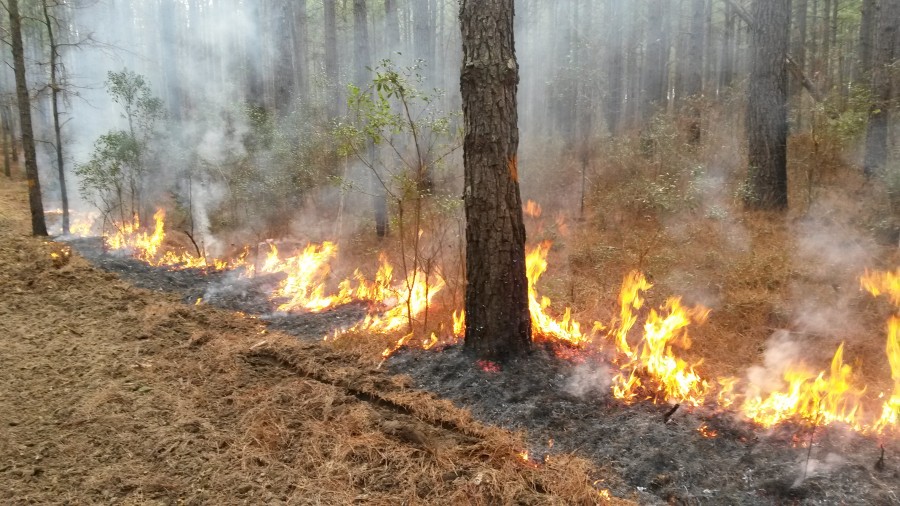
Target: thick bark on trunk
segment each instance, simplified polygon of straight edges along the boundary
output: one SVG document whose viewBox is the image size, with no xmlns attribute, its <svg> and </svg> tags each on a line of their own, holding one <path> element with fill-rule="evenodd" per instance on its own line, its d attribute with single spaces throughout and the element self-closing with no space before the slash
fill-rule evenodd
<svg viewBox="0 0 900 506">
<path fill-rule="evenodd" d="M 891 69 L 899 55 L 895 53 L 897 46 L 898 30 L 900 22 L 900 0 L 882 0 L 876 9 L 877 31 L 873 57 L 872 80 L 873 103 L 870 109 L 866 139 L 866 149 L 864 165 L 865 176 L 873 176 L 882 171 L 887 161 L 888 153 L 888 130 L 892 93 L 892 80 Z"/>
<path fill-rule="evenodd" d="M 782 0 L 755 0 L 753 16 L 756 26 L 751 32 L 751 66 L 747 112 L 749 190 L 745 197 L 745 203 L 749 208 L 766 209 L 784 209 L 788 206 L 786 165 L 788 128 L 787 121 L 787 71 L 785 59 L 789 44 L 790 2 Z"/>
<path fill-rule="evenodd" d="M 517 158 L 518 141 L 517 108 L 518 67 L 514 46 L 514 0 L 461 0 L 460 19 L 463 47 L 463 63 L 461 82 L 465 129 L 464 150 L 467 281 L 465 302 L 466 316 L 466 347 L 482 358 L 499 360 L 528 350 L 532 341 L 525 268 L 525 232 L 518 181 Z"/>
<path fill-rule="evenodd" d="M 41 190 L 36 159 L 35 142 L 32 127 L 31 107 L 29 94 L 26 81 L 26 71 L 21 26 L 21 19 L 18 7 L 18 0 L 8 0 L 8 7 L 10 22 L 10 34 L 12 41 L 12 52 L 13 56 L 17 98 L 20 117 L 23 150 L 25 154 L 25 170 L 29 194 L 29 199 L 32 222 L 32 233 L 36 236 L 48 236 L 42 201 Z"/>
</svg>

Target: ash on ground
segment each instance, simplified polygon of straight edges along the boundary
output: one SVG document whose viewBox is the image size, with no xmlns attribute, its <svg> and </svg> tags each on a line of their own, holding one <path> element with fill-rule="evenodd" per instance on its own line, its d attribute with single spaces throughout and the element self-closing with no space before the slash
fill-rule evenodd
<svg viewBox="0 0 900 506">
<path fill-rule="evenodd" d="M 645 402 L 628 405 L 611 397 L 609 387 L 612 368 L 602 362 L 573 364 L 540 349 L 530 356 L 496 368 L 481 365 L 459 345 L 439 351 L 403 350 L 389 360 L 387 366 L 391 372 L 411 376 L 417 388 L 426 389 L 469 409 L 480 421 L 526 432 L 530 443 L 529 458 L 538 465 L 545 459 L 563 459 L 572 453 L 592 459 L 598 466 L 614 469 L 622 478 L 621 483 L 597 483 L 598 488 L 609 488 L 616 496 L 633 498 L 642 504 L 729 505 L 790 504 L 817 505 L 846 504 L 900 505 L 900 442 L 895 438 L 883 442 L 839 428 L 787 425 L 766 431 L 721 410 L 660 405 Z M 104 253 L 100 239 L 80 239 L 69 242 L 85 257 L 104 270 L 114 272 L 141 288 L 178 293 L 186 304 L 201 302 L 258 316 L 275 328 L 300 338 L 318 340 L 340 328 L 353 325 L 365 316 L 365 307 L 353 304 L 318 313 L 277 313 L 268 295 L 280 279 L 276 277 L 244 278 L 233 272 L 157 268 L 133 259 Z"/>
</svg>

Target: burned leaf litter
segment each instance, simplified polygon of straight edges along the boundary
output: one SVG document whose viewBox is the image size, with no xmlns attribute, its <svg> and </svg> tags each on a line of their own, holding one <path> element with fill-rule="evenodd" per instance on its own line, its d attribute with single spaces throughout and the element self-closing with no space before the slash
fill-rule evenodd
<svg viewBox="0 0 900 506">
<path fill-rule="evenodd" d="M 896 439 L 879 440 L 837 427 L 813 427 L 808 424 L 781 425 L 766 431 L 719 409 L 646 403 L 625 404 L 609 395 L 607 367 L 600 361 L 575 364 L 558 358 L 544 349 L 505 365 L 478 364 L 458 345 L 440 351 L 404 350 L 390 358 L 386 365 L 391 373 L 410 375 L 416 387 L 432 392 L 470 410 L 479 421 L 526 432 L 529 443 L 528 460 L 539 466 L 546 459 L 563 459 L 572 454 L 588 457 L 599 466 L 615 470 L 624 482 L 603 485 L 618 496 L 635 496 L 642 503 L 757 505 L 761 504 L 799 504 L 810 505 L 853 504 L 900 505 L 900 445 Z M 139 287 L 178 293 L 186 304 L 204 303 L 257 316 L 273 328 L 303 339 L 319 339 L 364 318 L 365 306 L 352 304 L 317 313 L 277 313 L 269 296 L 279 277 L 242 278 L 231 272 L 152 267 L 140 261 L 103 252 L 101 239 L 75 239 L 69 243 L 98 267 L 117 274 Z"/>
</svg>

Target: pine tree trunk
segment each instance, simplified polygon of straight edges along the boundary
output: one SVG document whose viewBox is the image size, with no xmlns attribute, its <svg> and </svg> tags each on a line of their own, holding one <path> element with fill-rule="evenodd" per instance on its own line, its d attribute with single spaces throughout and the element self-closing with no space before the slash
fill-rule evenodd
<svg viewBox="0 0 900 506">
<path fill-rule="evenodd" d="M 393 58 L 393 53 L 400 50 L 399 44 L 400 40 L 399 25 L 397 7 L 397 0 L 385 0 L 385 44 L 386 50 L 391 52 L 391 58 Z"/>
<path fill-rule="evenodd" d="M 622 121 L 622 109 L 624 100 L 625 58 L 625 53 L 623 31 L 623 23 L 615 22 L 608 28 L 608 38 L 606 43 L 608 85 L 604 109 L 607 128 L 612 136 L 619 134 Z M 609 0 L 607 19 L 619 20 L 624 18 L 624 0 Z"/>
<path fill-rule="evenodd" d="M 859 49 L 857 65 L 856 64 L 855 80 L 868 85 L 871 71 L 875 26 L 875 20 L 876 0 L 862 0 L 861 13 L 861 19 L 859 31 Z"/>
<path fill-rule="evenodd" d="M 169 115 L 173 118 L 178 119 L 182 117 L 183 107 L 181 99 L 180 85 L 178 73 L 178 61 L 176 48 L 180 46 L 176 37 L 176 19 L 175 8 L 176 2 L 163 1 L 159 3 L 160 33 L 159 45 L 162 58 L 162 67 L 166 101 Z"/>
<path fill-rule="evenodd" d="M 645 57 L 643 62 L 644 76 L 643 80 L 642 117 L 645 124 L 649 122 L 659 109 L 664 105 L 666 97 L 666 85 L 665 81 L 666 61 L 665 31 L 666 11 L 667 0 L 649 0 L 647 4 L 647 21 L 645 47 Z"/>
<path fill-rule="evenodd" d="M 706 4 L 705 0 L 692 0 L 692 6 L 689 41 L 688 46 L 688 62 L 685 85 L 685 96 L 690 100 L 689 109 L 688 142 L 692 145 L 698 145 L 701 139 L 701 116 L 700 101 L 702 97 L 703 69 L 704 46 L 703 42 L 705 30 L 705 14 Z"/>
<path fill-rule="evenodd" d="M 329 117 L 335 117 L 341 109 L 341 98 L 342 94 L 340 88 L 338 72 L 338 56 L 337 39 L 336 16 L 336 0 L 323 0 L 324 8 L 325 63 L 325 73 L 328 87 L 327 96 L 329 107 Z"/>
<path fill-rule="evenodd" d="M 892 79 L 891 70 L 898 57 L 897 52 L 898 23 L 900 23 L 900 0 L 882 0 L 876 9 L 877 31 L 873 56 L 872 83 L 873 102 L 870 109 L 866 139 L 866 149 L 864 165 L 865 176 L 877 175 L 884 169 L 888 155 L 888 133 L 892 93 Z"/>
<path fill-rule="evenodd" d="M 293 95 L 296 84 L 294 68 L 294 47 L 291 35 L 293 28 L 293 16 L 291 5 L 295 0 L 280 0 L 272 6 L 268 15 L 270 25 L 277 36 L 271 37 L 274 45 L 273 52 L 272 78 L 274 109 L 279 117 L 286 117 L 293 108 Z"/>
<path fill-rule="evenodd" d="M 795 28 L 794 33 L 795 37 L 793 47 L 792 55 L 801 72 L 805 72 L 806 62 L 807 28 L 807 22 L 808 0 L 796 0 L 796 5 Z M 802 106 L 803 88 L 801 80 L 795 77 L 790 79 L 791 85 L 791 96 L 794 100 L 796 111 L 796 129 L 801 131 L 803 123 L 803 110 Z"/>
<path fill-rule="evenodd" d="M 308 17 L 307 0 L 294 0 L 293 11 L 294 20 L 293 27 L 294 59 L 295 93 L 298 101 L 302 104 L 308 102 L 309 98 L 310 69 L 309 60 L 309 41 L 308 32 L 309 28 Z"/>
<path fill-rule="evenodd" d="M 722 52 L 720 58 L 720 78 L 719 85 L 722 90 L 732 87 L 734 77 L 735 40 L 736 36 L 735 30 L 736 26 L 736 16 L 733 8 L 730 4 L 726 4 L 722 46 Z"/>
<path fill-rule="evenodd" d="M 465 346 L 484 359 L 499 360 L 528 350 L 532 341 L 525 268 L 525 231 L 518 180 L 517 155 L 518 143 L 517 106 L 518 67 L 514 45 L 514 0 L 461 0 L 460 21 L 463 45 L 463 63 L 461 83 L 465 129 L 464 150 L 467 285 L 465 298 L 466 324 Z"/>
<path fill-rule="evenodd" d="M 14 136 L 12 132 L 12 123 L 9 116 L 9 110 L 7 106 L 0 106 L 0 122 L 2 122 L 2 132 L 0 132 L 0 139 L 3 143 L 4 170 L 4 174 L 7 178 L 11 178 L 11 163 L 12 151 L 11 146 L 14 142 Z"/>
<path fill-rule="evenodd" d="M 786 165 L 787 157 L 787 73 L 785 58 L 789 45 L 790 3 L 783 0 L 755 0 L 753 18 L 756 22 L 756 28 L 751 30 L 751 54 L 747 116 L 748 152 L 749 156 L 748 171 L 749 190 L 744 197 L 745 203 L 749 208 L 762 209 L 784 209 L 788 206 Z"/>
<path fill-rule="evenodd" d="M 29 200 L 32 223 L 32 233 L 36 236 L 48 236 L 44 214 L 39 176 L 36 158 L 35 141 L 32 127 L 31 104 L 26 79 L 26 72 L 22 34 L 21 19 L 18 7 L 18 0 L 8 0 L 7 4 L 10 20 L 10 36 L 12 40 L 12 52 L 13 56 L 17 98 L 21 127 L 22 143 L 25 156 L 25 170 L 29 194 Z"/>
<path fill-rule="evenodd" d="M 59 96 L 61 88 L 58 78 L 59 47 L 53 29 L 54 24 L 49 14 L 47 0 L 42 0 L 42 9 L 48 38 L 50 53 L 50 81 L 52 116 L 57 164 L 62 212 L 62 234 L 67 236 L 70 232 L 70 219 L 68 195 L 66 180 L 61 131 L 59 105 Z"/>
</svg>

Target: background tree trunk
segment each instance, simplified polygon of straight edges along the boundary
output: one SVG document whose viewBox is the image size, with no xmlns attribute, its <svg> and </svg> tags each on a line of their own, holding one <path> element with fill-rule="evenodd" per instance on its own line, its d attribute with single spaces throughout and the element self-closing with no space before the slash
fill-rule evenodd
<svg viewBox="0 0 900 506">
<path fill-rule="evenodd" d="M 667 47 L 665 43 L 665 33 L 666 9 L 668 0 L 648 0 L 647 5 L 647 25 L 645 35 L 645 55 L 643 63 L 643 77 L 642 118 L 645 125 L 650 121 L 660 107 L 665 103 L 666 95 L 666 77 Z"/>
<path fill-rule="evenodd" d="M 293 56 L 295 83 L 295 94 L 298 101 L 302 104 L 308 103 L 309 97 L 309 87 L 310 79 L 308 21 L 308 17 L 307 0 L 294 0 L 293 11 L 294 20 L 293 29 L 294 54 Z"/>
<path fill-rule="evenodd" d="M 614 23 L 607 34 L 607 60 L 608 86 L 604 110 L 607 127 L 611 135 L 617 135 L 620 130 L 623 104 L 624 100 L 625 56 L 623 23 Z M 624 15 L 624 0 L 608 0 L 608 19 L 622 19 Z"/>
<path fill-rule="evenodd" d="M 706 4 L 705 0 L 692 0 L 691 18 L 688 48 L 688 61 L 684 91 L 686 97 L 690 100 L 689 109 L 688 142 L 693 145 L 699 144 L 701 137 L 701 116 L 700 101 L 702 97 L 704 43 Z"/>
<path fill-rule="evenodd" d="M 41 189 L 36 159 L 35 142 L 32 126 L 31 105 L 26 79 L 26 72 L 22 34 L 21 19 L 18 6 L 18 0 L 8 0 L 8 7 L 10 22 L 10 36 L 12 40 L 12 53 L 14 61 L 14 67 L 17 99 L 20 117 L 22 141 L 25 158 L 25 170 L 29 194 L 29 199 L 32 222 L 32 233 L 36 236 L 48 236 L 42 201 Z"/>
<path fill-rule="evenodd" d="M 757 25 L 751 31 L 751 65 L 747 111 L 749 191 L 744 195 L 745 204 L 750 208 L 765 209 L 784 209 L 788 206 L 786 161 L 787 155 L 787 72 L 785 58 L 789 46 L 790 2 L 783 0 L 755 0 L 752 17 Z"/>
<path fill-rule="evenodd" d="M 875 20 L 876 0 L 862 0 L 860 25 L 859 29 L 858 54 L 855 79 L 860 82 L 868 85 L 871 70 L 875 25 Z"/>
<path fill-rule="evenodd" d="M 59 105 L 59 96 L 62 88 L 58 78 L 59 68 L 59 46 L 54 31 L 54 24 L 56 20 L 49 15 L 48 0 L 42 0 L 41 6 L 49 44 L 50 56 L 50 76 L 51 110 L 54 134 L 54 148 L 56 157 L 62 212 L 62 234 L 67 236 L 70 232 L 70 224 L 69 205 L 63 151 Z"/>
<path fill-rule="evenodd" d="M 888 132 L 892 93 L 892 66 L 898 55 L 895 54 L 900 20 L 900 0 L 882 0 L 876 9 L 877 31 L 873 56 L 872 83 L 873 102 L 870 109 L 866 139 L 866 150 L 864 164 L 864 172 L 866 176 L 873 176 L 882 171 L 887 161 L 888 153 Z"/>
<path fill-rule="evenodd" d="M 497 360 L 529 350 L 531 342 L 531 328 L 525 267 L 525 231 L 518 180 L 517 153 L 518 146 L 517 103 L 518 67 L 514 45 L 514 0 L 461 0 L 460 19 L 463 47 L 463 63 L 461 83 L 465 129 L 464 150 L 464 194 L 466 217 L 466 264 L 467 282 L 465 298 L 466 322 L 465 346 L 483 358 Z"/>
<path fill-rule="evenodd" d="M 340 102 L 340 98 L 343 94 L 340 89 L 338 66 L 337 34 L 336 21 L 336 0 L 323 0 L 324 9 L 325 60 L 324 64 L 328 90 L 326 93 L 328 97 L 329 111 L 329 117 L 336 117 L 341 108 Z"/>
</svg>

